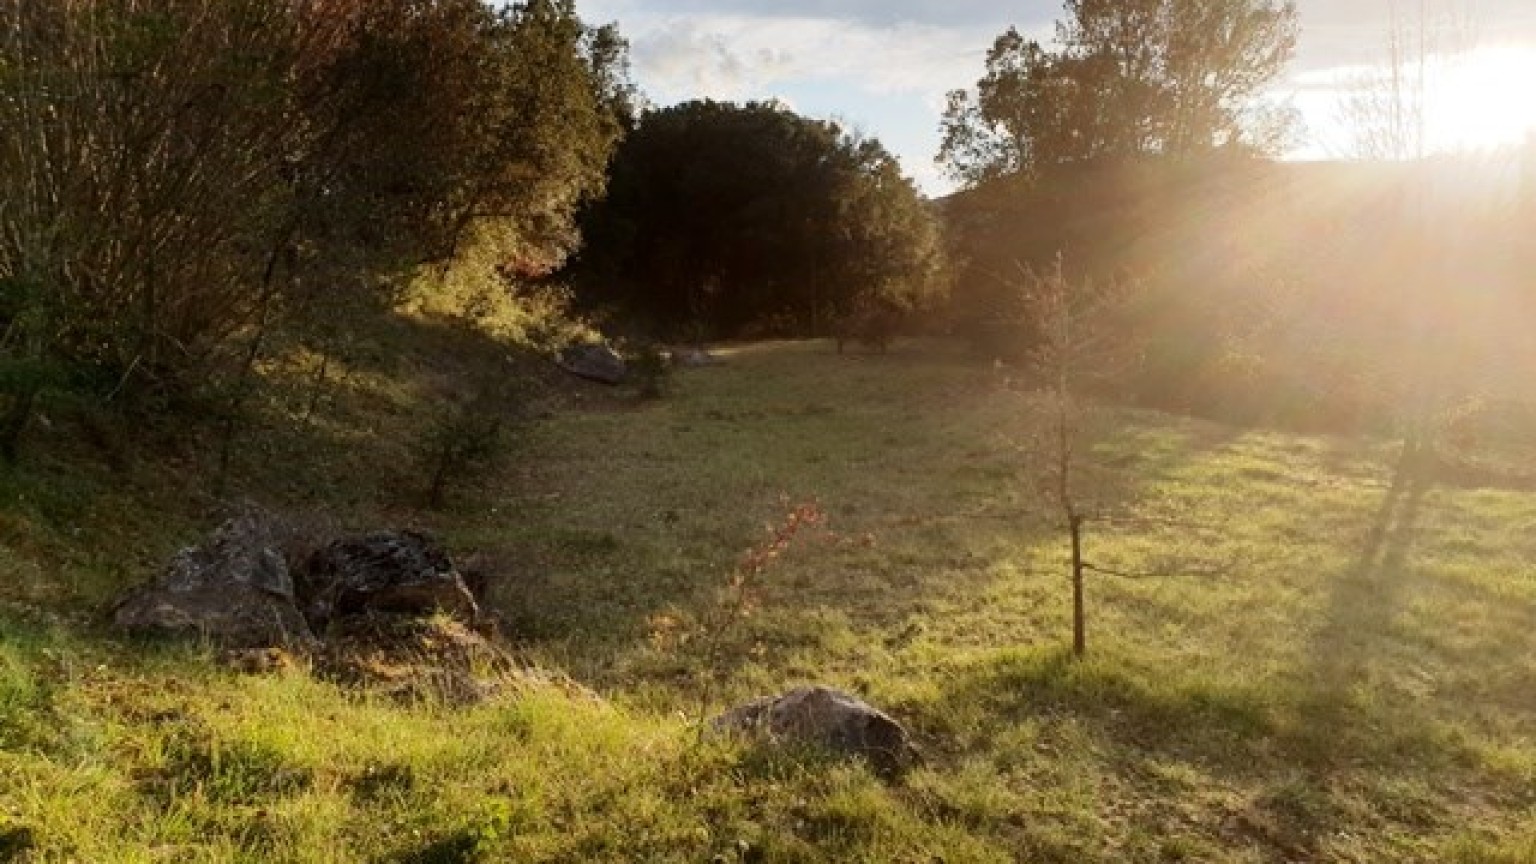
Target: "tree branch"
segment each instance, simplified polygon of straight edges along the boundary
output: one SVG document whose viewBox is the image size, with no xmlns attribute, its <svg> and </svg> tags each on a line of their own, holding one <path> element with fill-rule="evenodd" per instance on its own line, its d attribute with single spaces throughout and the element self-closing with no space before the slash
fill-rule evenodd
<svg viewBox="0 0 1536 864">
<path fill-rule="evenodd" d="M 1130 579 L 1144 579 L 1167 578 L 1178 576 L 1192 576 L 1216 578 L 1230 575 L 1230 569 L 1222 568 L 1159 571 L 1122 571 L 1103 567 L 1084 561 L 1083 569 L 1104 575 Z"/>
</svg>

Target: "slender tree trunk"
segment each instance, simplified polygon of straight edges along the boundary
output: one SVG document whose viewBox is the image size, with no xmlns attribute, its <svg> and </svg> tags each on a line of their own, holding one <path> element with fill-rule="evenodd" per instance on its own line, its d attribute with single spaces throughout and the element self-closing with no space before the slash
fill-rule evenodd
<svg viewBox="0 0 1536 864">
<path fill-rule="evenodd" d="M 227 415 L 222 425 L 219 458 L 214 483 L 214 495 L 222 497 L 225 491 L 233 455 L 233 446 L 239 427 L 239 415 L 243 412 L 251 388 L 255 365 L 261 354 L 268 334 L 270 309 L 276 293 L 276 273 L 286 241 L 271 252 L 264 273 L 256 326 L 237 377 Z"/>
<path fill-rule="evenodd" d="M 1081 530 L 1084 519 L 1079 515 L 1074 515 L 1069 523 L 1072 547 L 1073 613 L 1073 655 L 1080 660 L 1086 653 L 1085 601 L 1084 594 L 1084 572 L 1085 568 L 1082 552 Z"/>
<path fill-rule="evenodd" d="M 452 468 L 452 455 L 445 450 L 438 460 L 433 472 L 427 497 L 428 507 L 432 509 L 440 509 L 443 505 L 449 475 Z"/>
</svg>

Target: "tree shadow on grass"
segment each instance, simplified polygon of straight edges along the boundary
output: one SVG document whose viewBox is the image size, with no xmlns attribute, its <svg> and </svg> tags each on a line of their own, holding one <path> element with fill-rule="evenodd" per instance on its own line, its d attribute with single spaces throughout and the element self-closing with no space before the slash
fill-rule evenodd
<svg viewBox="0 0 1536 864">
<path fill-rule="evenodd" d="M 1325 770 L 1347 755 L 1340 732 L 1347 730 L 1358 711 L 1358 687 L 1365 664 L 1377 654 L 1401 608 L 1411 575 L 1405 565 L 1415 536 L 1428 486 L 1419 458 L 1405 448 L 1394 471 L 1390 487 L 1374 515 L 1354 566 L 1337 580 L 1313 642 L 1313 665 L 1306 676 L 1309 690 L 1300 707 L 1301 722 L 1298 741 L 1310 767 Z"/>
<path fill-rule="evenodd" d="M 988 735 L 1026 720 L 1069 719 L 1086 727 L 1121 767 L 1131 767 L 1153 756 L 1198 765 L 1220 774 L 1242 776 L 1254 770 L 1253 751 L 1275 731 L 1271 708 L 1260 691 L 1196 681 L 1149 682 L 1135 673 L 1123 670 L 1114 658 L 1075 659 L 1067 648 L 1049 648 L 1011 651 L 953 676 L 940 704 L 970 706 L 973 717 L 929 716 L 922 720 L 935 733 L 961 742 L 956 750 L 992 750 Z M 970 733 L 953 727 L 977 719 Z"/>
<path fill-rule="evenodd" d="M 1282 749 L 1294 760 L 1293 778 L 1260 803 L 1269 813 L 1267 838 L 1309 856 L 1320 854 L 1322 840 L 1346 826 L 1347 805 L 1342 795 L 1366 796 L 1376 805 L 1387 804 L 1393 787 L 1435 789 L 1470 763 L 1466 745 L 1435 723 L 1425 704 L 1381 681 L 1381 669 L 1401 637 L 1401 620 L 1417 577 L 1409 559 L 1420 529 L 1425 501 L 1434 479 L 1424 455 L 1405 446 L 1394 469 L 1390 486 L 1371 522 L 1354 565 L 1336 580 L 1311 644 L 1312 664 L 1302 675 L 1292 717 L 1281 738 Z M 1378 814 L 1415 832 L 1431 829 L 1445 820 L 1444 802 L 1430 798 Z M 1297 801 L 1309 804 L 1303 808 L 1288 805 Z"/>
</svg>

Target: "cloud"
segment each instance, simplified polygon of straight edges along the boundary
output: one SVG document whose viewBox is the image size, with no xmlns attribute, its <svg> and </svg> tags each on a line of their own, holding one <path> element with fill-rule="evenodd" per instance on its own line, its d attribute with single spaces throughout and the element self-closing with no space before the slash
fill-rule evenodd
<svg viewBox="0 0 1536 864">
<path fill-rule="evenodd" d="M 1300 0 L 1301 35 L 1292 69 L 1299 75 L 1339 66 L 1359 66 L 1380 62 L 1386 52 L 1388 40 L 1393 27 L 1392 6 L 1385 0 L 1374 2 L 1340 2 L 1336 0 Z M 1431 50 L 1458 50 L 1504 41 L 1536 41 L 1536 5 L 1529 0 L 1425 0 L 1423 35 Z M 1397 2 L 1397 27 L 1411 44 L 1419 39 L 1419 9 L 1416 3 Z"/>
<path fill-rule="evenodd" d="M 844 81 L 872 94 L 910 93 L 921 105 L 945 90 L 970 84 L 980 73 L 983 53 L 996 34 L 992 28 L 956 29 L 909 23 L 881 26 L 853 24 L 825 18 L 757 17 L 724 15 L 654 19 L 646 28 L 629 30 L 636 73 L 652 97 L 663 103 L 697 97 L 729 99 L 763 96 L 786 81 Z"/>
<path fill-rule="evenodd" d="M 676 28 L 649 34 L 645 38 L 632 41 L 632 60 L 641 80 L 649 87 L 658 87 L 669 94 L 690 92 L 726 99 L 735 99 L 748 84 L 749 74 L 748 66 L 725 36 L 693 28 Z"/>
<path fill-rule="evenodd" d="M 761 20 L 782 19 L 817 19 L 878 29 L 912 25 L 949 29 L 966 29 L 978 26 L 996 27 L 999 21 L 1011 20 L 1020 26 L 1031 27 L 1056 18 L 1062 9 L 1060 0 L 1021 0 L 1001 10 L 996 0 L 948 0 L 944 3 L 935 3 L 930 0 L 784 0 L 767 4 L 759 0 L 667 0 L 645 3 L 634 0 L 600 0 L 582 7 L 584 16 L 591 7 L 601 10 L 619 8 L 633 18 L 648 14 L 691 18 L 743 17 Z"/>
</svg>

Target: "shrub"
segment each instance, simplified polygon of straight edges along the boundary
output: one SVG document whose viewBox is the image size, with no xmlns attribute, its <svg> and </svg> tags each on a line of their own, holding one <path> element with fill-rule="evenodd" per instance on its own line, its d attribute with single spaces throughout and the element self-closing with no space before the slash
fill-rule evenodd
<svg viewBox="0 0 1536 864">
<path fill-rule="evenodd" d="M 432 399 L 436 406 L 418 440 L 417 451 L 418 464 L 426 477 L 426 504 L 434 509 L 444 506 L 448 489 L 479 472 L 495 467 L 507 449 L 510 427 L 519 418 L 518 399 L 509 375 L 487 375 L 470 387 L 460 390 L 446 388 Z"/>
<path fill-rule="evenodd" d="M 664 397 L 671 384 L 672 378 L 671 359 L 655 341 L 644 341 L 630 347 L 624 352 L 628 371 L 628 381 L 642 398 L 653 399 Z"/>
</svg>

